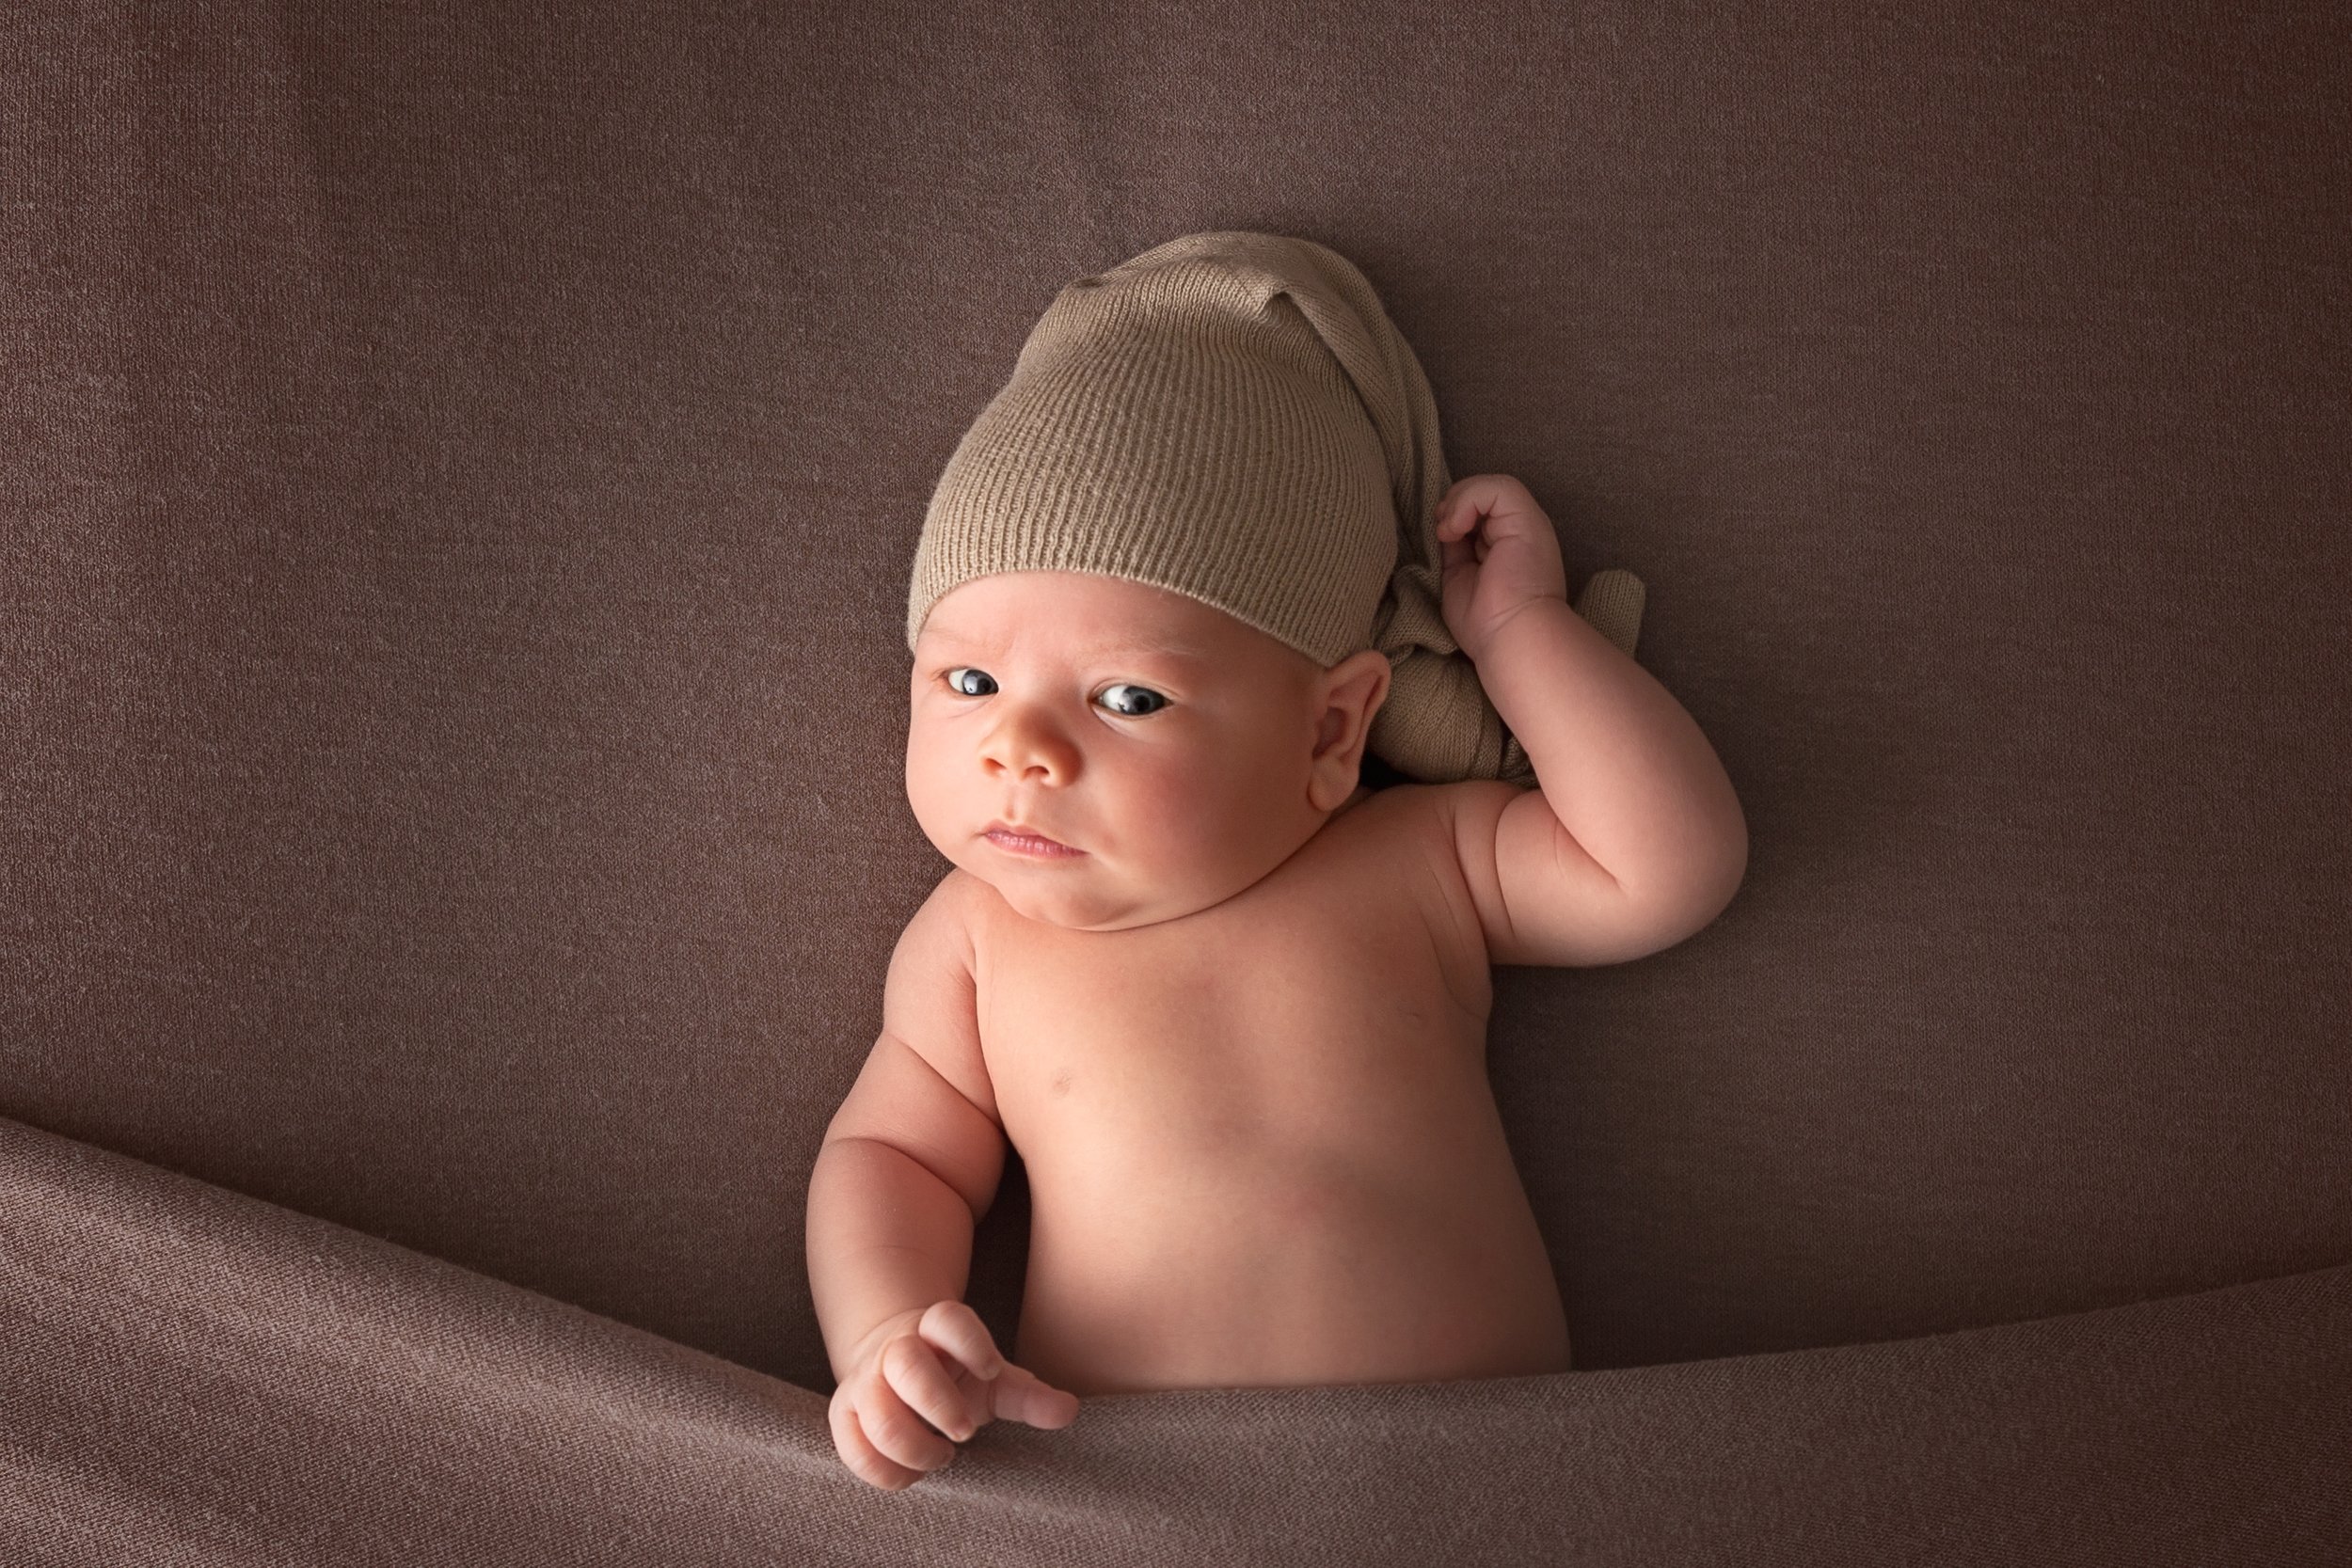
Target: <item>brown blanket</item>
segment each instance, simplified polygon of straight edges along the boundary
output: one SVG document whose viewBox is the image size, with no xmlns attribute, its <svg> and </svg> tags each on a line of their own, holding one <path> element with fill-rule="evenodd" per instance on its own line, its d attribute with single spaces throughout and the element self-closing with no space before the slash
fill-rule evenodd
<svg viewBox="0 0 2352 1568">
<path fill-rule="evenodd" d="M 1001 1422 L 907 1493 L 882 1493 L 850 1477 L 834 1455 L 820 1394 L 410 1250 L 54 1135 L 0 1122 L 0 1398 L 8 1434 L 0 1526 L 13 1562 L 750 1564 L 774 1562 L 1514 1563 L 1605 1561 L 1969 1562 L 2324 1562 L 2345 1543 L 2342 1461 L 2352 1435 L 2352 1266 L 2012 1325 L 1873 1343 L 1559 1377 L 1099 1397 L 1058 1433 Z"/>
<path fill-rule="evenodd" d="M 2352 1559 L 2352 1068 L 2344 757 L 2352 746 L 2352 261 L 2342 237 L 2352 56 L 2338 8 L 2279 4 L 2184 22 L 2174 7 L 1576 7 L 815 8 L 691 3 L 312 8 L 221 4 L 0 8 L 0 1564 L 686 1563 L 2339 1563 Z M 910 1491 L 878 1494 L 834 1457 L 801 1231 L 809 1164 L 875 1033 L 889 944 L 944 868 L 902 804 L 905 574 L 929 483 L 1056 287 L 1169 235 L 1226 225 L 1316 236 L 1363 265 L 1430 372 L 1455 472 L 1514 472 L 1558 520 L 1573 584 L 1620 565 L 1646 583 L 1640 657 L 1697 718 L 1739 786 L 1753 846 L 1740 899 L 1691 942 L 1613 970 L 1497 972 L 1495 1099 L 1563 1285 L 1580 1370 L 1557 1378 L 1105 1396 L 1058 1433 L 998 1422 Z M 1017 1162 L 977 1240 L 969 1298 L 1007 1343 L 1028 1232 Z"/>
</svg>

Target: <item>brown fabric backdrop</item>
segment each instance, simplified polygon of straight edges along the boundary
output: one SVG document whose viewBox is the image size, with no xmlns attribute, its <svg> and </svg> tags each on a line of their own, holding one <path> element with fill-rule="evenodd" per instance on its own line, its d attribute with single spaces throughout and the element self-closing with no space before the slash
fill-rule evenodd
<svg viewBox="0 0 2352 1568">
<path fill-rule="evenodd" d="M 0 1513 L 8 1561 L 1524 1560 L 2323 1561 L 2352 1555 L 2352 1503 L 2321 1486 L 2352 1439 L 2351 798 L 2352 26 L 2337 8 L 1698 6 L 794 7 L 600 3 L 558 7 L 16 6 L 0 14 Z M 1498 1103 L 1562 1279 L 1581 1370 L 1559 1380 L 1135 1396 L 1091 1402 L 1067 1433 L 993 1426 L 951 1471 L 885 1497 L 837 1465 L 801 1243 L 807 1167 L 874 1035 L 890 943 L 944 868 L 902 802 L 904 576 L 931 480 L 1062 281 L 1213 226 L 1302 233 L 1363 267 L 1434 381 L 1454 471 L 1518 474 L 1559 520 L 1573 583 L 1614 564 L 1648 584 L 1640 656 L 1710 736 L 1748 811 L 1751 871 L 1725 916 L 1674 951 L 1614 970 L 1500 972 L 1490 1057 Z M 971 1298 L 1003 1336 L 1015 1319 L 1028 1210 L 1017 1165 L 979 1234 Z"/>
</svg>

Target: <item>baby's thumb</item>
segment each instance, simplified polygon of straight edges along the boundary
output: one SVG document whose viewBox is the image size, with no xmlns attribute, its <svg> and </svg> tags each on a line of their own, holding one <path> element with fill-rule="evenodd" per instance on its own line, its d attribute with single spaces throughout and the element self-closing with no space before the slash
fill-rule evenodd
<svg viewBox="0 0 2352 1568">
<path fill-rule="evenodd" d="M 1073 1422 L 1080 1402 L 1075 1394 L 1054 1388 L 1027 1370 L 1007 1361 L 1000 1375 L 991 1384 L 993 1415 L 1043 1429 L 1060 1429 Z"/>
</svg>

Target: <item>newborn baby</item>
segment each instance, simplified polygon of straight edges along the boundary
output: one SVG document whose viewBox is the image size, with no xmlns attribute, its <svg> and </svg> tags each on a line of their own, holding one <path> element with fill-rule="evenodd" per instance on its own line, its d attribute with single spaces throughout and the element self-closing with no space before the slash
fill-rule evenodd
<svg viewBox="0 0 2352 1568">
<path fill-rule="evenodd" d="M 1743 876 L 1746 832 L 1731 784 L 1692 719 L 1641 666 L 1570 607 L 1556 531 L 1521 483 L 1495 474 L 1444 487 L 1426 390 L 1409 356 L 1363 352 L 1391 329 L 1358 273 L 1327 249 L 1275 235 L 1191 235 L 1063 293 L 1141 283 L 1131 302 L 1033 336 L 1013 382 L 964 440 L 927 518 L 914 589 L 906 794 L 923 832 L 952 864 L 891 955 L 879 1039 L 826 1134 L 807 1198 L 809 1278 L 836 1380 L 830 1428 L 845 1465 L 879 1488 L 910 1486 L 994 1417 L 1063 1427 L 1084 1395 L 1193 1387 L 1414 1381 L 1564 1372 L 1571 1364 L 1563 1302 L 1485 1074 L 1491 964 L 1612 964 L 1661 950 L 1710 923 Z M 1009 1144 L 1023 1154 L 1031 1192 L 1033 1239 L 1009 1359 L 963 1301 L 974 1226 L 993 1201 Z M 1274 452 L 1248 421 L 1210 417 L 1168 354 L 1220 355 L 1200 311 L 1230 313 L 1274 376 L 1239 403 L 1290 431 Z M 1131 430 L 1211 429 L 1243 451 L 1119 458 L 1117 404 Z M 1049 364 L 1095 366 L 1120 395 L 1022 408 L 1016 388 L 1076 385 Z M 1286 420 L 1269 385 L 1326 398 L 1355 422 Z M 1417 780 L 1374 793 L 1359 779 L 1369 746 Z M 1266 497 L 1241 479 L 1313 451 Z M 1378 490 L 1332 477 L 1371 463 Z"/>
</svg>

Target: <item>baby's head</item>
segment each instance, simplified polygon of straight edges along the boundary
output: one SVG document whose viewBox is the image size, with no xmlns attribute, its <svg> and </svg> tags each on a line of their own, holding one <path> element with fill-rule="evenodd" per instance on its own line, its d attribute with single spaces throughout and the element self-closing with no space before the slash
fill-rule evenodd
<svg viewBox="0 0 2352 1568">
<path fill-rule="evenodd" d="M 1534 775 L 1444 625 L 1434 506 L 1449 484 L 1427 381 L 1367 281 L 1345 259 L 1313 242 L 1240 230 L 1187 235 L 1063 289 L 1025 343 L 1011 377 L 965 433 L 931 496 L 911 575 L 906 636 L 914 657 L 907 763 L 909 796 L 928 837 L 1026 914 L 1080 929 L 1118 929 L 1174 918 L 1223 901 L 1279 864 L 1353 796 L 1366 746 L 1405 776 L 1426 781 Z M 979 835 L 1000 817 L 1087 851 L 1061 861 L 1020 857 Z"/>
<path fill-rule="evenodd" d="M 971 578 L 936 601 L 915 642 L 905 772 L 908 798 L 927 837 L 952 862 L 990 883 L 1021 914 L 1073 929 L 1115 930 L 1173 919 L 1223 902 L 1277 868 L 1356 795 L 1369 726 L 1391 686 L 1388 657 L 1368 647 L 1327 668 L 1246 622 L 1180 593 L 1098 574 L 1026 570 Z M 1050 858 L 1025 853 L 986 836 L 997 822 L 1032 831 L 1077 852 Z"/>
</svg>

